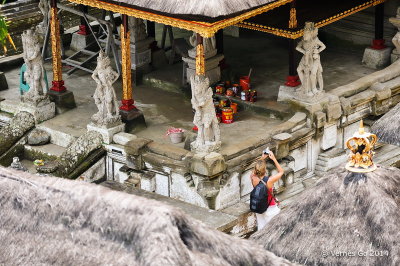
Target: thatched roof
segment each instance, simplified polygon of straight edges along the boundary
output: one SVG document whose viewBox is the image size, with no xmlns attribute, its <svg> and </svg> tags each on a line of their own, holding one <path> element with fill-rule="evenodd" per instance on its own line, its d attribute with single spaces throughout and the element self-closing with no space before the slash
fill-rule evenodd
<svg viewBox="0 0 400 266">
<path fill-rule="evenodd" d="M 293 261 L 310 265 L 400 265 L 400 251 L 399 247 L 400 233 L 400 170 L 396 168 L 379 168 L 375 171 L 367 174 L 349 174 L 343 168 L 335 173 L 330 174 L 318 182 L 317 186 L 301 194 L 297 200 L 272 220 L 265 229 L 251 237 L 266 248 L 278 255 Z M 369 252 L 370 251 L 385 252 L 374 256 L 360 252 Z M 341 252 L 338 256 L 337 252 Z"/>
<path fill-rule="evenodd" d="M 105 0 L 107 2 L 123 6 L 165 15 L 184 18 L 192 20 L 207 21 L 235 16 L 255 8 L 260 7 L 269 3 L 277 1 L 277 0 L 214 0 L 164 0 L 160 1 L 148 0 Z"/>
<path fill-rule="evenodd" d="M 400 103 L 399 103 L 381 118 L 373 124 L 371 129 L 373 133 L 378 136 L 380 142 L 384 142 L 390 144 L 400 146 Z"/>
<path fill-rule="evenodd" d="M 270 252 L 264 250 L 252 241 L 238 239 L 208 228 L 201 223 L 186 216 L 180 211 L 159 202 L 111 190 L 101 186 L 51 177 L 40 177 L 8 169 L 0 168 L 0 240 L 0 264 L 9 265 L 209 265 L 294 265 L 289 262 L 276 256 Z"/>
</svg>

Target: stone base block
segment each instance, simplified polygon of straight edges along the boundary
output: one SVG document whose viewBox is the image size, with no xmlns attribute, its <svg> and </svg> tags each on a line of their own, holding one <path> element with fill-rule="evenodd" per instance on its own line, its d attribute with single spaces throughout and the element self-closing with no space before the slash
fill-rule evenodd
<svg viewBox="0 0 400 266">
<path fill-rule="evenodd" d="M 124 123 L 120 123 L 122 124 L 110 128 L 100 127 L 93 124 L 88 124 L 87 126 L 87 130 L 90 131 L 95 131 L 101 134 L 103 138 L 103 142 L 106 144 L 108 144 L 112 143 L 114 135 L 125 130 L 125 125 Z"/>
<path fill-rule="evenodd" d="M 221 78 L 221 71 L 219 65 L 220 62 L 224 57 L 221 53 L 210 58 L 205 61 L 206 76 L 209 80 L 211 85 L 212 84 L 218 82 Z M 188 57 L 183 57 L 182 59 L 187 65 L 186 72 L 187 70 L 187 82 L 190 83 L 190 79 L 194 74 L 195 76 L 196 63 L 194 58 Z"/>
<path fill-rule="evenodd" d="M 48 94 L 49 96 L 51 101 L 55 103 L 56 107 L 57 114 L 60 114 L 65 112 L 76 107 L 74 96 L 72 91 L 58 92 L 50 90 L 49 89 Z"/>
<path fill-rule="evenodd" d="M 190 163 L 190 168 L 192 172 L 200 175 L 205 176 L 212 177 L 226 170 L 226 166 L 224 158 L 221 154 L 214 152 L 210 152 L 212 153 L 196 153 L 193 157 L 192 161 Z"/>
<path fill-rule="evenodd" d="M 51 102 L 46 104 L 38 106 L 34 106 L 27 103 L 21 103 L 18 109 L 19 112 L 24 111 L 25 111 L 32 114 L 33 115 L 35 119 L 35 123 L 37 124 L 44 121 L 48 120 L 54 117 L 55 117 L 56 112 L 55 103 Z"/>
<path fill-rule="evenodd" d="M 378 50 L 373 49 L 369 47 L 365 49 L 364 54 L 362 61 L 362 64 L 366 65 L 366 66 L 374 69 L 378 69 L 383 68 L 389 65 L 390 64 L 390 60 L 392 48 L 388 47 L 384 49 Z"/>
<path fill-rule="evenodd" d="M 73 33 L 72 36 L 70 47 L 73 50 L 78 51 L 83 49 L 89 45 L 90 43 L 94 41 L 94 36 L 93 38 L 92 34 L 87 35 L 83 35 L 79 34 L 76 32 L 77 33 Z"/>
<path fill-rule="evenodd" d="M 126 132 L 129 132 L 138 127 L 146 127 L 146 124 L 144 116 L 142 112 L 138 109 L 134 109 L 129 111 L 121 110 L 120 109 L 120 113 L 122 121 L 126 124 Z"/>
<path fill-rule="evenodd" d="M 293 87 L 288 86 L 284 85 L 282 85 L 279 87 L 278 98 L 278 102 L 281 101 L 287 101 L 292 99 L 295 97 L 296 91 L 301 86 Z"/>
<path fill-rule="evenodd" d="M 8 85 L 5 74 L 2 72 L 0 72 L 0 91 L 5 90 L 7 90 L 8 89 Z"/>
</svg>

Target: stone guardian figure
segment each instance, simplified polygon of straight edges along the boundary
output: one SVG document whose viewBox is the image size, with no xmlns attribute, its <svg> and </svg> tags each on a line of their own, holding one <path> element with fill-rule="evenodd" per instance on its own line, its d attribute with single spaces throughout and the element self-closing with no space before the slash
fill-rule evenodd
<svg viewBox="0 0 400 266">
<path fill-rule="evenodd" d="M 23 57 L 26 67 L 26 72 L 24 73 L 24 77 L 26 81 L 30 88 L 29 91 L 22 96 L 22 101 L 25 102 L 30 103 L 36 106 L 40 105 L 42 102 L 46 101 L 48 104 L 47 90 L 46 92 L 45 71 L 43 65 L 43 60 L 42 58 L 40 45 L 38 40 L 38 36 L 34 30 L 27 30 L 22 33 Z"/>
<path fill-rule="evenodd" d="M 221 147 L 219 123 L 216 116 L 215 109 L 212 98 L 212 90 L 209 86 L 209 81 L 207 77 L 195 75 L 191 79 L 192 97 L 191 101 L 193 109 L 195 110 L 195 114 L 193 123 L 197 126 L 198 130 L 197 138 L 191 145 L 192 150 L 196 152 L 211 152 L 218 151 Z"/>
<path fill-rule="evenodd" d="M 97 60 L 97 66 L 92 75 L 92 77 L 97 84 L 94 96 L 95 103 L 98 109 L 98 112 L 92 116 L 92 122 L 96 125 L 102 127 L 111 127 L 122 122 L 119 113 L 119 107 L 115 91 L 113 87 L 113 83 L 117 80 L 119 76 L 117 72 L 114 71 L 110 65 L 110 60 L 106 54 L 101 50 Z"/>
<path fill-rule="evenodd" d="M 49 2 L 48 0 L 40 0 L 38 6 L 43 16 L 43 18 L 42 22 L 39 23 L 37 27 L 38 32 L 43 33 L 43 34 L 46 33 L 49 21 L 49 13 L 50 9 Z"/>
<path fill-rule="evenodd" d="M 323 91 L 323 78 L 322 74 L 323 70 L 320 59 L 320 53 L 327 48 L 318 38 L 318 28 L 315 28 L 314 23 L 310 22 L 306 22 L 303 38 L 295 49 L 303 54 L 303 56 L 301 60 L 297 69 L 298 74 L 302 84 L 298 92 L 302 95 L 307 95 L 309 98 Z"/>
</svg>

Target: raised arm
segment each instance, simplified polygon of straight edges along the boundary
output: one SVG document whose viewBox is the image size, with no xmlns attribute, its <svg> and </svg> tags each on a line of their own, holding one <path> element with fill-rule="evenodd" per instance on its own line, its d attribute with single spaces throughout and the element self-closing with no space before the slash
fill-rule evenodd
<svg viewBox="0 0 400 266">
<path fill-rule="evenodd" d="M 284 172 L 283 168 L 282 168 L 272 152 L 270 152 L 269 157 L 274 163 L 278 171 L 278 173 L 276 175 L 272 176 L 268 179 L 267 185 L 268 189 L 272 188 L 275 182 L 277 182 L 283 176 Z"/>
</svg>

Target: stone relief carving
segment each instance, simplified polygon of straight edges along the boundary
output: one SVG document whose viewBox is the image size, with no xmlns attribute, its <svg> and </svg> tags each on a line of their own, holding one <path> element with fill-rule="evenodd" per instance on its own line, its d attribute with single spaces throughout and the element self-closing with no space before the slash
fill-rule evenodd
<svg viewBox="0 0 400 266">
<path fill-rule="evenodd" d="M 195 114 L 193 123 L 197 126 L 198 130 L 197 137 L 195 141 L 191 143 L 191 147 L 193 151 L 198 152 L 211 152 L 219 150 L 221 146 L 219 124 L 217 119 L 213 102 L 212 97 L 212 91 L 209 85 L 209 81 L 207 77 L 195 75 L 191 79 L 192 97 L 191 101 L 193 109 L 195 110 Z"/>
<path fill-rule="evenodd" d="M 302 95 L 313 96 L 319 93 L 323 92 L 323 78 L 322 74 L 323 70 L 320 59 L 320 53 L 327 48 L 318 38 L 318 28 L 315 28 L 314 23 L 310 22 L 306 22 L 303 38 L 295 49 L 303 54 L 303 56 L 297 69 L 298 74 L 302 84 L 298 92 L 298 93 Z"/>
<path fill-rule="evenodd" d="M 26 72 L 24 73 L 24 77 L 26 81 L 30 88 L 28 92 L 22 96 L 22 101 L 25 102 L 30 103 L 36 106 L 49 103 L 46 89 L 45 72 L 43 65 L 43 61 L 41 53 L 41 50 L 37 34 L 34 30 L 27 30 L 22 33 L 23 57 L 26 67 Z"/>
<path fill-rule="evenodd" d="M 37 31 L 44 34 L 46 31 L 49 21 L 49 14 L 50 8 L 49 1 L 47 0 L 40 0 L 38 6 L 43 16 L 43 18 L 42 22 L 39 23 L 37 27 Z"/>
<path fill-rule="evenodd" d="M 92 77 L 95 81 L 97 85 L 94 96 L 95 103 L 99 111 L 91 117 L 92 121 L 96 126 L 105 127 L 111 127 L 121 123 L 121 119 L 119 113 L 119 106 L 113 84 L 119 77 L 118 73 L 114 71 L 110 65 L 110 60 L 106 54 L 101 50 L 97 60 L 97 66 L 92 75 Z"/>
<path fill-rule="evenodd" d="M 131 43 L 136 43 L 143 40 L 147 38 L 146 25 L 145 25 L 143 20 L 138 18 L 133 17 L 129 17 L 128 19 L 129 29 L 131 33 Z"/>
</svg>

